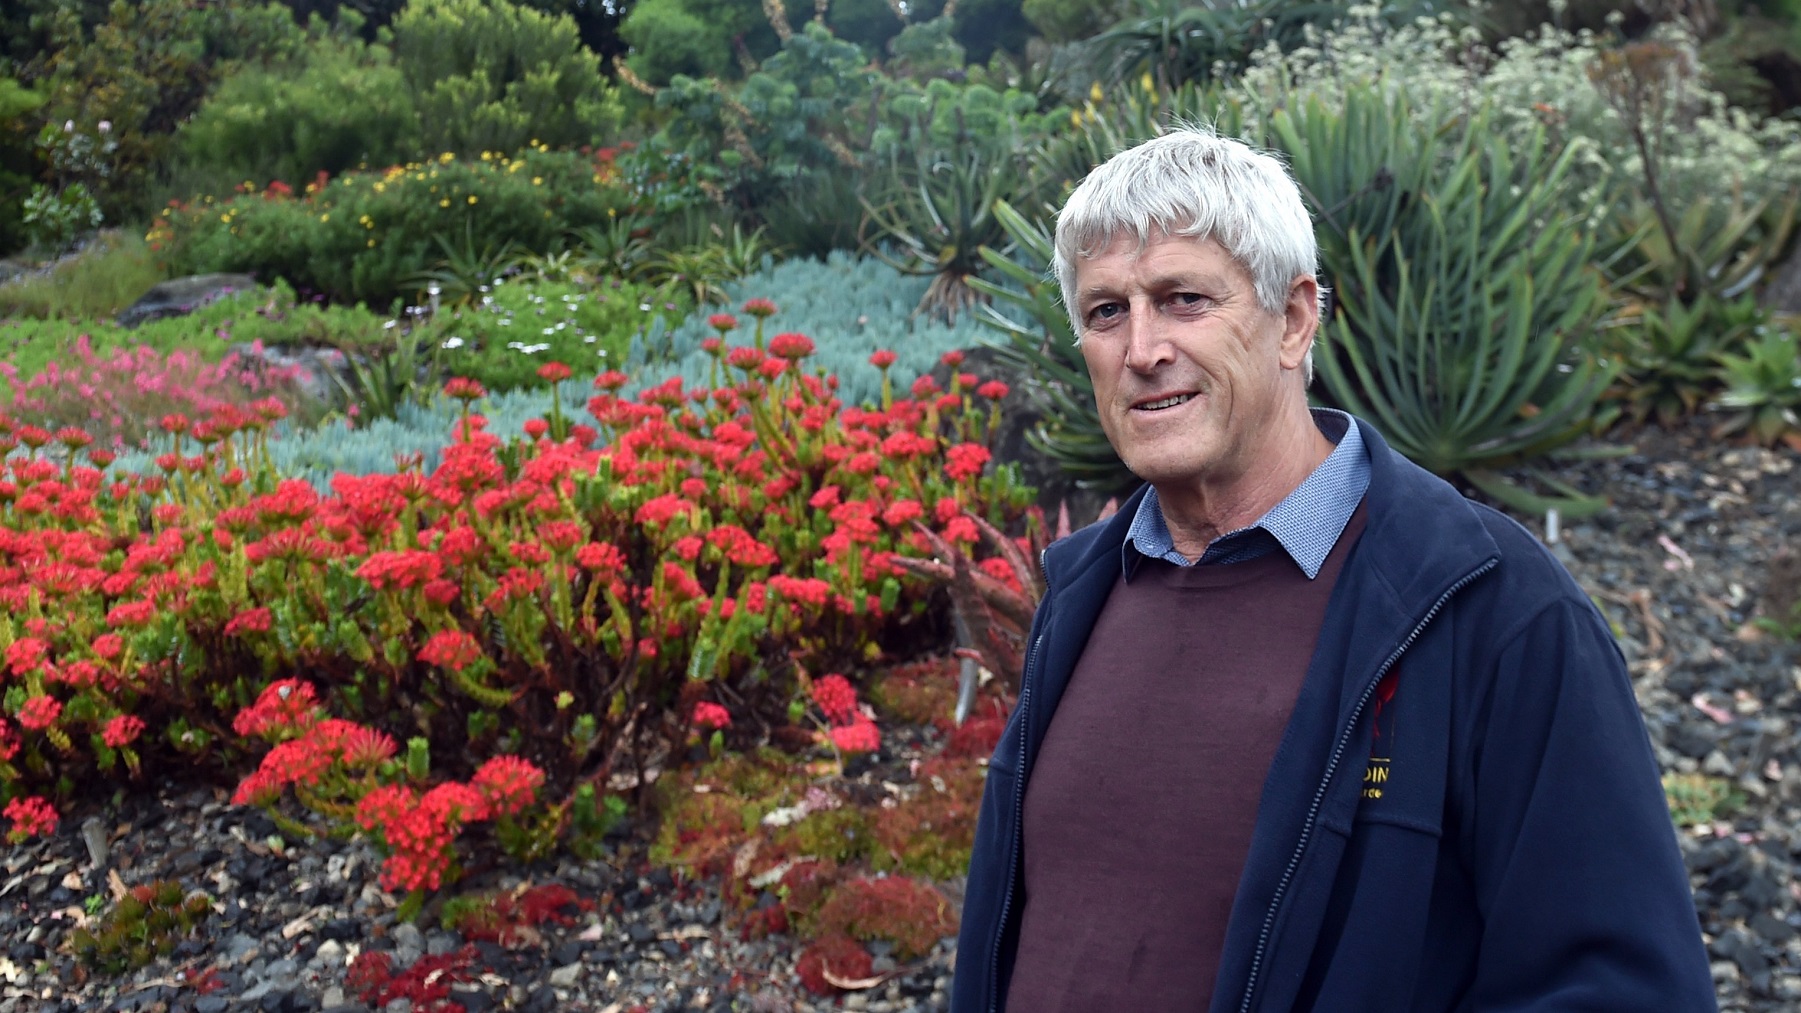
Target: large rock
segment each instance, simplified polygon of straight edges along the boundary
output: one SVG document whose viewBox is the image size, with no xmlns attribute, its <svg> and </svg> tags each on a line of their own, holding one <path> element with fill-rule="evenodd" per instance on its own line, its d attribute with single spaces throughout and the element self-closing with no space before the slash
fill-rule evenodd
<svg viewBox="0 0 1801 1013">
<path fill-rule="evenodd" d="M 238 292 L 259 290 L 260 286 L 251 275 L 218 273 L 173 279 L 156 285 L 129 307 L 119 313 L 115 321 L 121 327 L 132 328 L 149 321 L 184 315 L 220 298 Z"/>
</svg>

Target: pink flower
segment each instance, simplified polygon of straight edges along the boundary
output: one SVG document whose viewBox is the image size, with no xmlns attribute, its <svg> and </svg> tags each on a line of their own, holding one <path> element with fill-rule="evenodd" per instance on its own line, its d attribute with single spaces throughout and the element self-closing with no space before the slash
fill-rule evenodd
<svg viewBox="0 0 1801 1013">
<path fill-rule="evenodd" d="M 485 396 L 487 392 L 479 382 L 471 378 L 463 377 L 454 377 L 447 382 L 444 388 L 444 393 L 451 398 L 463 401 L 467 403 Z"/>
<path fill-rule="evenodd" d="M 876 350 L 869 358 L 869 362 L 878 369 L 887 370 L 898 358 L 895 352 L 888 350 Z"/>
<path fill-rule="evenodd" d="M 855 723 L 833 728 L 830 734 L 834 744 L 840 752 L 847 753 L 874 752 L 880 748 L 880 734 L 875 724 L 866 718 L 860 718 Z"/>
<path fill-rule="evenodd" d="M 838 725 L 851 725 L 858 717 L 856 691 L 843 676 L 838 674 L 829 674 L 813 682 L 811 693 L 815 702 L 830 721 Z"/>
<path fill-rule="evenodd" d="M 516 756 L 503 755 L 491 758 L 476 772 L 471 782 L 486 798 L 493 812 L 504 815 L 515 815 L 531 805 L 545 780 L 545 772 L 529 762 Z"/>
<path fill-rule="evenodd" d="M 732 723 L 729 711 L 720 704 L 709 701 L 701 701 L 695 705 L 693 713 L 693 724 L 706 729 L 722 729 L 730 727 Z"/>
<path fill-rule="evenodd" d="M 232 618 L 226 625 L 223 632 L 227 637 L 249 632 L 268 632 L 272 625 L 272 614 L 270 608 L 260 607 L 242 612 Z"/>
<path fill-rule="evenodd" d="M 51 726 L 61 714 L 63 706 L 61 702 L 47 695 L 38 695 L 25 701 L 18 714 L 17 718 L 20 725 L 29 730 L 41 731 Z"/>
<path fill-rule="evenodd" d="M 418 658 L 426 663 L 455 671 L 461 671 L 484 656 L 481 647 L 468 632 L 457 629 L 441 631 L 433 635 L 418 653 Z"/>
<path fill-rule="evenodd" d="M 812 354 L 815 350 L 815 343 L 803 333 L 782 333 L 773 336 L 769 341 L 768 346 L 770 353 L 783 359 L 798 360 Z"/>
<path fill-rule="evenodd" d="M 107 724 L 102 735 L 104 743 L 110 748 L 119 749 L 128 745 L 142 733 L 145 726 L 143 721 L 135 716 L 120 715 L 111 719 Z"/>
<path fill-rule="evenodd" d="M 954 482 L 973 478 L 979 475 L 992 456 L 986 447 L 979 444 L 962 443 L 949 447 L 945 454 L 947 461 L 945 471 Z"/>
<path fill-rule="evenodd" d="M 3 814 L 15 824 L 9 835 L 15 842 L 34 836 L 44 836 L 53 832 L 58 822 L 58 815 L 55 809 L 45 798 L 35 796 L 14 799 L 6 804 Z"/>
<path fill-rule="evenodd" d="M 744 313 L 760 319 L 772 316 L 777 312 L 777 307 L 772 301 L 766 298 L 753 298 L 746 301 L 741 308 Z"/>
</svg>

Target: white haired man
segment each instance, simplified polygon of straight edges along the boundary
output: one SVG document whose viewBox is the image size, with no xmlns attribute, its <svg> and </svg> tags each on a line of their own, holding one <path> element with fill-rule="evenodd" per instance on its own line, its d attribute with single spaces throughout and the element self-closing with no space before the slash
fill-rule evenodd
<svg viewBox="0 0 1801 1013">
<path fill-rule="evenodd" d="M 1094 1011 L 1688 1011 L 1716 1009 L 1692 897 L 1629 678 L 1605 623 L 1560 565 L 1521 527 L 1400 458 L 1367 423 L 1306 403 L 1320 302 L 1313 229 L 1294 182 L 1275 158 L 1203 130 L 1182 129 L 1124 152 L 1092 172 L 1058 216 L 1055 266 L 1110 442 L 1145 486 L 1114 516 L 1051 546 L 1044 560 L 1049 589 L 1033 623 L 1018 706 L 990 764 L 965 901 L 952 1003 L 955 1013 Z"/>
</svg>

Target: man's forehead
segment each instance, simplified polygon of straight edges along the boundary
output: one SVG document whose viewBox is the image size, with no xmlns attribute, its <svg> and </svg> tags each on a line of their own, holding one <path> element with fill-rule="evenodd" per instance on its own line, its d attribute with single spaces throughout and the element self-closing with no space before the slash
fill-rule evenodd
<svg viewBox="0 0 1801 1013">
<path fill-rule="evenodd" d="M 1143 239 L 1129 232 L 1118 234 L 1093 248 L 1080 252 L 1073 262 L 1079 276 L 1084 269 L 1104 260 L 1111 266 L 1137 266 L 1148 257 L 1161 261 L 1191 260 L 1208 262 L 1182 264 L 1185 270 L 1205 269 L 1215 265 L 1223 266 L 1238 263 L 1228 250 L 1211 236 L 1187 236 L 1164 231 Z"/>
</svg>

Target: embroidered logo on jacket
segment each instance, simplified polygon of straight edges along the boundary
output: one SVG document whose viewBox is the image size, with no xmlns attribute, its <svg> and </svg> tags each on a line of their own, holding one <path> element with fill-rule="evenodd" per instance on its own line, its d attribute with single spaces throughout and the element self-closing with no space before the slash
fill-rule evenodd
<svg viewBox="0 0 1801 1013">
<path fill-rule="evenodd" d="M 1396 709 L 1392 703 L 1398 686 L 1399 666 L 1388 671 L 1378 685 L 1372 697 L 1373 712 L 1371 750 L 1363 781 L 1362 798 L 1366 800 L 1380 800 L 1390 777 L 1390 765 L 1396 733 Z"/>
</svg>

